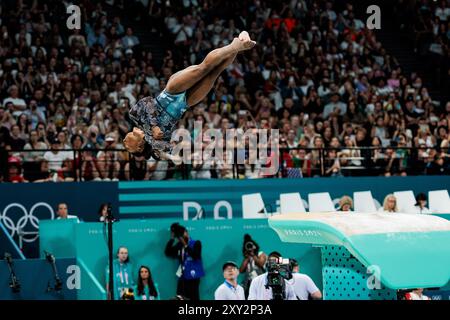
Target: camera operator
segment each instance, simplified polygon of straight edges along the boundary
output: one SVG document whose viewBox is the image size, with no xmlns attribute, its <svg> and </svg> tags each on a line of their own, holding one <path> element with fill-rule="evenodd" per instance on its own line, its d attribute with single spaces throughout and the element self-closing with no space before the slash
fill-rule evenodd
<svg viewBox="0 0 450 320">
<path fill-rule="evenodd" d="M 246 298 L 248 296 L 250 285 L 252 280 L 265 272 L 265 265 L 267 260 L 267 256 L 264 252 L 260 251 L 259 245 L 253 240 L 249 234 L 244 235 L 243 249 L 243 253 L 244 259 L 240 267 L 239 272 L 244 274 L 244 278 L 243 285 Z"/>
<path fill-rule="evenodd" d="M 204 275 L 204 271 L 201 256 L 201 242 L 190 237 L 186 228 L 175 222 L 171 227 L 171 238 L 166 245 L 165 252 L 166 256 L 173 258 L 178 258 L 180 264 L 176 275 L 179 277 L 177 285 L 177 295 L 180 295 L 191 300 L 199 300 L 199 290 L 200 280 Z"/>
<path fill-rule="evenodd" d="M 114 300 L 123 299 L 124 293 L 128 292 L 130 288 L 132 289 L 134 285 L 133 268 L 129 258 L 128 249 L 122 246 L 118 248 L 117 255 L 117 259 L 113 261 L 114 281 Z M 106 268 L 106 275 L 107 291 L 109 291 L 109 265 Z"/>
<path fill-rule="evenodd" d="M 313 299 L 317 300 L 322 298 L 321 291 L 317 287 L 313 281 L 308 275 L 300 273 L 299 270 L 300 270 L 298 262 L 294 259 L 290 260 L 292 272 L 292 278 L 288 281 L 292 286 L 296 295 L 298 300 L 306 300 Z"/>
<path fill-rule="evenodd" d="M 234 262 L 230 261 L 224 264 L 222 270 L 223 268 L 223 275 L 226 281 L 218 287 L 215 292 L 215 300 L 245 300 L 244 289 L 237 283 L 237 279 L 239 274 L 238 266 Z"/>
<path fill-rule="evenodd" d="M 258 276 L 251 282 L 248 300 L 297 300 L 293 287 L 287 280 L 290 277 L 289 272 L 290 263 L 281 263 L 281 254 L 277 252 L 273 252 L 269 254 L 268 261 L 268 272 Z"/>
</svg>

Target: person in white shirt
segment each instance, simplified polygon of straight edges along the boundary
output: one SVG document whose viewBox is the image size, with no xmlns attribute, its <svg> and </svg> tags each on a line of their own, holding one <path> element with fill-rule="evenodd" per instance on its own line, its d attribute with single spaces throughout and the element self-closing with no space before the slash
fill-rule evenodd
<svg viewBox="0 0 450 320">
<path fill-rule="evenodd" d="M 325 105 L 322 118 L 327 119 L 332 113 L 336 112 L 340 115 L 344 115 L 347 111 L 347 105 L 344 103 L 340 101 L 340 97 L 338 93 L 333 93 L 331 97 L 331 101 L 326 105 Z"/>
<path fill-rule="evenodd" d="M 12 112 L 13 110 L 12 115 L 18 117 L 24 111 L 25 111 L 27 106 L 25 100 L 19 97 L 19 90 L 18 86 L 14 85 L 12 85 L 8 90 L 9 95 L 10 96 L 3 100 L 3 104 L 5 107 L 7 103 L 12 103 L 13 105 Z"/>
<path fill-rule="evenodd" d="M 248 300 L 274 300 L 273 290 L 272 287 L 268 286 L 268 272 L 260 275 L 253 279 L 250 285 Z M 294 290 L 291 284 L 289 284 L 288 280 L 284 279 L 284 293 L 283 300 L 297 300 Z M 277 261 L 281 258 L 281 254 L 277 252 L 272 252 L 268 258 L 269 262 Z"/>
<path fill-rule="evenodd" d="M 78 217 L 74 215 L 69 215 L 68 212 L 68 208 L 66 203 L 59 203 L 58 206 L 57 214 L 58 216 L 57 220 L 68 219 L 77 219 L 77 221 L 79 221 Z"/>
<path fill-rule="evenodd" d="M 428 296 L 424 295 L 423 294 L 423 288 L 417 288 L 419 289 L 412 290 L 412 291 L 405 294 L 405 299 L 408 300 L 431 300 Z"/>
<path fill-rule="evenodd" d="M 416 203 L 414 207 L 415 213 L 422 214 L 430 214 L 431 212 L 426 206 L 427 202 L 427 198 L 425 194 L 423 193 L 419 193 L 416 197 Z"/>
<path fill-rule="evenodd" d="M 63 162 L 67 159 L 68 155 L 68 153 L 61 151 L 57 150 L 60 149 L 60 144 L 58 139 L 54 138 L 51 142 L 51 147 L 52 151 L 48 151 L 44 153 L 44 159 L 48 161 L 49 163 L 49 169 L 54 172 L 56 172 L 62 169 Z"/>
<path fill-rule="evenodd" d="M 317 300 L 322 298 L 322 294 L 313 281 L 308 275 L 299 272 L 299 266 L 298 262 L 294 259 L 291 260 L 292 273 L 293 271 L 292 278 L 287 281 L 291 284 L 294 289 L 295 294 L 298 300 L 309 300 L 309 296 L 310 297 Z"/>
<path fill-rule="evenodd" d="M 229 261 L 224 264 L 222 270 L 223 268 L 223 275 L 225 279 L 225 282 L 219 286 L 216 290 L 214 295 L 216 300 L 245 300 L 245 296 L 243 287 L 238 284 L 237 280 L 239 273 L 238 267 L 236 263 Z"/>
</svg>

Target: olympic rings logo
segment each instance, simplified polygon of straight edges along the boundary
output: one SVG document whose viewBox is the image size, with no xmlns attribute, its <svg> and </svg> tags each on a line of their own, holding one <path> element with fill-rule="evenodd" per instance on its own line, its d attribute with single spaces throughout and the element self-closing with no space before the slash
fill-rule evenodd
<svg viewBox="0 0 450 320">
<path fill-rule="evenodd" d="M 0 220 L 9 231 L 11 236 L 19 235 L 22 230 L 26 227 L 30 225 L 38 232 L 39 226 L 39 219 L 34 214 L 36 209 L 40 207 L 47 208 L 50 214 L 50 219 L 54 219 L 55 216 L 53 208 L 47 203 L 43 202 L 38 202 L 32 206 L 29 212 L 26 209 L 22 204 L 16 203 L 12 203 L 6 206 L 0 216 Z M 17 208 L 22 211 L 23 214 L 16 222 L 9 216 L 7 214 L 12 208 Z M 29 243 L 34 242 L 38 237 L 38 233 L 34 237 L 30 238 L 23 238 L 23 241 Z"/>
</svg>

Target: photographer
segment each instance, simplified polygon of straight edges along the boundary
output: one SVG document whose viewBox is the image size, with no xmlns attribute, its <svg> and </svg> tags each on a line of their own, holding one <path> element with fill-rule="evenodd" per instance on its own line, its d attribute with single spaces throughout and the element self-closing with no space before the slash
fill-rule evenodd
<svg viewBox="0 0 450 320">
<path fill-rule="evenodd" d="M 216 300 L 245 300 L 244 289 L 237 283 L 237 279 L 239 274 L 238 267 L 234 262 L 230 261 L 223 264 L 223 275 L 225 279 L 225 282 L 219 286 L 216 290 L 214 295 Z"/>
<path fill-rule="evenodd" d="M 295 259 L 291 259 L 292 278 L 288 281 L 292 286 L 298 300 L 306 300 L 313 299 L 317 300 L 322 298 L 321 291 L 317 287 L 311 278 L 307 275 L 299 272 L 299 264 Z"/>
<path fill-rule="evenodd" d="M 130 262 L 128 253 L 128 249 L 125 247 L 119 247 L 117 254 L 117 259 L 113 262 L 114 278 L 114 300 L 121 299 L 123 298 L 123 294 L 133 287 L 134 283 L 133 279 L 134 279 L 132 270 L 133 270 L 132 264 Z M 109 290 L 109 265 L 106 268 L 106 279 L 107 287 L 106 285 L 107 293 Z"/>
<path fill-rule="evenodd" d="M 250 285 L 252 280 L 265 272 L 265 265 L 267 260 L 267 256 L 264 252 L 260 251 L 259 245 L 253 240 L 249 234 L 244 235 L 243 249 L 243 253 L 244 259 L 240 267 L 239 271 L 244 274 L 244 278 L 243 285 L 246 297 L 248 296 Z"/>
<path fill-rule="evenodd" d="M 294 289 L 287 279 L 291 276 L 289 271 L 290 265 L 289 263 L 283 263 L 280 252 L 272 252 L 268 258 L 268 272 L 258 276 L 252 281 L 250 286 L 248 300 L 297 300 Z"/>
<path fill-rule="evenodd" d="M 177 295 L 180 295 L 191 300 L 200 300 L 199 291 L 200 280 L 204 275 L 204 271 L 201 256 L 202 245 L 200 241 L 191 239 L 186 228 L 177 223 L 171 224 L 171 238 L 168 242 L 165 249 L 165 255 L 172 258 L 178 258 L 180 264 L 176 274 L 179 277 L 177 287 Z"/>
</svg>

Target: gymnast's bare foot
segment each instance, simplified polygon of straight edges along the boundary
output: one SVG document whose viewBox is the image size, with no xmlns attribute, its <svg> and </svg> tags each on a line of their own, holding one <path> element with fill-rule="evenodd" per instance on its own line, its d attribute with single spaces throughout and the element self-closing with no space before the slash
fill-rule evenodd
<svg viewBox="0 0 450 320">
<path fill-rule="evenodd" d="M 234 38 L 233 42 L 232 43 L 238 51 L 243 51 L 248 50 L 252 48 L 256 45 L 256 42 L 251 40 L 249 35 L 248 32 L 244 31 L 242 31 L 238 38 Z"/>
</svg>

